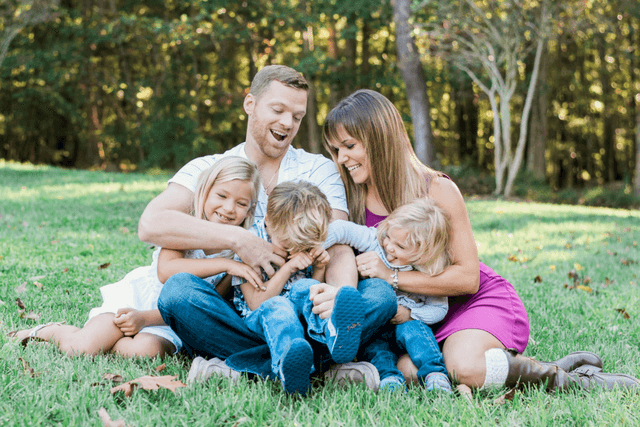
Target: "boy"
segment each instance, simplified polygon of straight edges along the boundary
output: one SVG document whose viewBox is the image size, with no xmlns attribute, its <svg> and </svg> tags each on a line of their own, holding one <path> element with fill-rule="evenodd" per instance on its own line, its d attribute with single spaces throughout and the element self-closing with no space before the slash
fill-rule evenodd
<svg viewBox="0 0 640 427">
<path fill-rule="evenodd" d="M 305 330 L 299 318 L 304 318 L 309 336 L 316 341 L 327 346 L 333 360 L 338 363 L 350 362 L 357 354 L 364 322 L 365 302 L 357 290 L 351 287 L 342 287 L 338 292 L 330 319 L 322 319 L 312 312 L 313 303 L 309 298 L 309 287 L 324 280 L 324 271 L 330 255 L 321 247 L 327 236 L 331 214 L 331 208 L 325 195 L 313 184 L 303 181 L 295 182 L 289 181 L 277 185 L 270 194 L 264 221 L 258 220 L 251 230 L 260 237 L 285 250 L 289 255 L 288 260 L 269 280 L 266 276 L 263 288 L 255 287 L 240 277 L 233 277 L 234 303 L 250 330 L 266 340 L 270 350 L 273 370 L 279 377 L 288 393 L 308 394 L 310 386 L 309 376 L 313 371 L 313 351 L 309 342 L 305 338 Z"/>
</svg>

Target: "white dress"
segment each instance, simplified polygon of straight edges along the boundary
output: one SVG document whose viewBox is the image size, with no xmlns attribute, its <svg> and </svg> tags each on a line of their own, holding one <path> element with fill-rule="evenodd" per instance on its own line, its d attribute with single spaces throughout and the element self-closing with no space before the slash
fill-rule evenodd
<svg viewBox="0 0 640 427">
<path fill-rule="evenodd" d="M 158 298 L 163 286 L 158 277 L 157 270 L 160 247 L 153 252 L 153 260 L 151 265 L 136 268 L 130 272 L 120 281 L 100 287 L 103 302 L 102 306 L 91 309 L 89 319 L 104 313 L 115 313 L 121 308 L 132 308 L 140 311 L 153 310 L 158 308 L 157 304 Z M 180 351 L 183 345 L 181 340 L 169 326 L 152 326 L 143 328 L 140 332 L 153 334 L 169 340 L 176 348 L 175 352 Z M 185 258 L 194 259 L 214 258 L 222 254 L 205 255 L 204 251 L 199 249 L 186 251 Z M 220 274 L 203 279 L 214 286 L 219 283 L 226 273 Z"/>
</svg>

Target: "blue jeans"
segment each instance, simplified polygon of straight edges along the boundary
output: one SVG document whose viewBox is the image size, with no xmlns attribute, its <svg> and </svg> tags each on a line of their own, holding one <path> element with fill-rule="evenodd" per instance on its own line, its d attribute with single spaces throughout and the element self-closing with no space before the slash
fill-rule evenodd
<svg viewBox="0 0 640 427">
<path fill-rule="evenodd" d="M 269 348 L 263 339 L 249 329 L 232 304 L 219 295 L 213 287 L 202 279 L 187 273 L 173 275 L 165 284 L 158 299 L 158 307 L 163 319 L 176 333 L 182 340 L 187 351 L 191 356 L 198 355 L 208 358 L 218 357 L 226 360 L 228 366 L 237 370 L 277 378 L 272 366 Z M 364 343 L 375 334 L 377 330 L 395 315 L 397 308 L 397 300 L 392 288 L 386 281 L 379 279 L 366 279 L 358 283 L 358 289 L 366 303 L 363 328 L 361 339 Z"/>
<path fill-rule="evenodd" d="M 388 325 L 379 336 L 371 340 L 365 347 L 363 351 L 364 358 L 369 361 L 377 368 L 381 379 L 393 376 L 403 377 L 397 366 L 398 357 L 391 341 L 399 351 L 406 351 L 418 369 L 417 376 L 420 383 L 424 383 L 425 378 L 429 373 L 436 372 L 447 373 L 442 354 L 431 328 L 423 322 L 416 320 L 412 320 L 398 325 Z"/>
</svg>

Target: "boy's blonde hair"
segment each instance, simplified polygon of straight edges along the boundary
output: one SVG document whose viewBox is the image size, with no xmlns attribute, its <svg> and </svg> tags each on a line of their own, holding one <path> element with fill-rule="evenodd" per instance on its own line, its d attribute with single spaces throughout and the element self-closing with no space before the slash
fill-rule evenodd
<svg viewBox="0 0 640 427">
<path fill-rule="evenodd" d="M 380 93 L 362 88 L 342 100 L 330 111 L 325 120 L 323 128 L 323 143 L 335 162 L 345 186 L 349 211 L 349 219 L 358 224 L 365 224 L 365 206 L 366 198 L 365 185 L 355 183 L 345 165 L 339 165 L 337 157 L 337 153 L 330 144 L 340 142 L 340 134 L 341 130 L 362 143 L 370 166 L 370 182 L 376 189 L 384 207 L 389 212 L 417 198 L 426 196 L 428 191 L 427 179 L 437 179 L 438 173 L 420 162 L 414 151 L 400 114 L 392 102 Z"/>
<path fill-rule="evenodd" d="M 251 185 L 251 204 L 247 216 L 241 224 L 241 226 L 247 229 L 252 226 L 254 219 L 255 209 L 260 187 L 260 177 L 256 164 L 249 160 L 238 156 L 227 156 L 217 161 L 210 167 L 202 172 L 199 177 L 194 197 L 192 212 L 193 216 L 202 219 L 207 219 L 204 210 L 204 206 L 212 188 L 216 184 L 236 180 L 248 181 Z"/>
<path fill-rule="evenodd" d="M 271 237 L 276 237 L 290 253 L 303 252 L 322 245 L 326 239 L 332 214 L 332 209 L 326 197 L 318 187 L 306 181 L 289 181 L 278 184 L 270 194 L 267 205 L 266 220 L 268 224 L 268 232 Z"/>
<path fill-rule="evenodd" d="M 415 269 L 433 276 L 439 274 L 451 264 L 449 249 L 450 233 L 450 222 L 444 211 L 434 204 L 430 198 L 423 197 L 401 206 L 395 210 L 378 226 L 377 231 L 378 240 L 382 245 L 390 230 L 398 228 L 408 231 L 408 243 L 416 248 L 411 264 Z"/>
</svg>

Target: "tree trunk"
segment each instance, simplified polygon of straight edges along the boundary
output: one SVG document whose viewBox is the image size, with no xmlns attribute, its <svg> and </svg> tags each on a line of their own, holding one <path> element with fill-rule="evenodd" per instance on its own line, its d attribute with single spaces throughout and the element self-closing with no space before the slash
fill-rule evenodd
<svg viewBox="0 0 640 427">
<path fill-rule="evenodd" d="M 529 143 L 527 157 L 527 170 L 532 173 L 536 179 L 545 179 L 546 167 L 545 153 L 547 145 L 548 131 L 548 120 L 547 116 L 548 102 L 547 68 L 548 58 L 547 44 L 545 41 L 545 45 L 540 64 L 540 68 L 538 82 L 536 90 L 536 97 L 532 106 L 531 117 L 531 125 L 529 135 Z"/>
<path fill-rule="evenodd" d="M 433 165 L 435 158 L 430 112 L 425 75 L 417 48 L 411 34 L 412 29 L 408 22 L 411 11 L 411 0 L 394 0 L 394 21 L 396 28 L 396 41 L 398 56 L 398 62 L 406 87 L 409 101 L 413 124 L 414 147 L 418 158 L 427 165 Z"/>
</svg>

